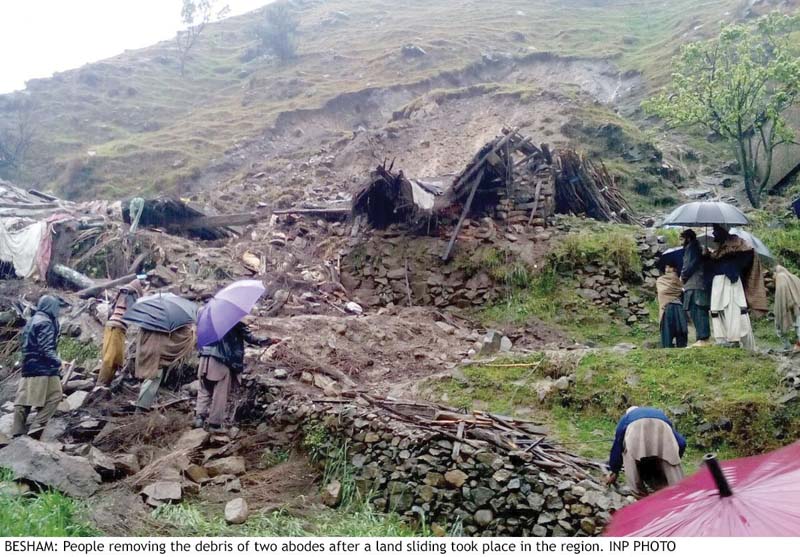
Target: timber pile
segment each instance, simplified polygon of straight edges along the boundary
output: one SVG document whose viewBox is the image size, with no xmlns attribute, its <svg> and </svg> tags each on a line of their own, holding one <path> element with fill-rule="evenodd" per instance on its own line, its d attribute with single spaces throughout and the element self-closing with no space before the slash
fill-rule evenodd
<svg viewBox="0 0 800 557">
<path fill-rule="evenodd" d="M 632 211 L 602 162 L 598 165 L 574 150 L 564 149 L 557 153 L 555 209 L 558 214 L 585 215 L 596 220 L 628 224 L 642 224 Z"/>
<path fill-rule="evenodd" d="M 539 426 L 530 422 L 479 412 L 467 414 L 440 405 L 384 399 L 359 393 L 336 398 L 311 401 L 280 397 L 266 408 L 266 415 L 276 423 L 284 423 L 295 429 L 300 422 L 305 430 L 323 432 L 313 450 L 324 458 L 334 458 L 346 442 L 357 488 L 380 510 L 397 512 L 412 520 L 419 520 L 421 514 L 434 531 L 445 531 L 460 523 L 465 535 L 528 536 L 569 536 L 598 534 L 610 517 L 610 513 L 633 500 L 593 479 L 588 472 L 597 465 L 563 451 L 548 440 Z"/>
</svg>

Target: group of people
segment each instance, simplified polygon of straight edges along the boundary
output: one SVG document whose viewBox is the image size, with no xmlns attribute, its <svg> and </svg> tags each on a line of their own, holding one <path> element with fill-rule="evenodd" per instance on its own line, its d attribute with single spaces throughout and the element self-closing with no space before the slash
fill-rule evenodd
<svg viewBox="0 0 800 557">
<path fill-rule="evenodd" d="M 684 250 L 681 262 L 670 261 L 664 263 L 664 273 L 656 281 L 662 347 L 686 347 L 688 343 L 688 316 L 695 327 L 696 341 L 693 346 L 710 345 L 712 334 L 716 344 L 741 347 L 755 351 L 755 343 L 750 316 L 767 314 L 768 302 L 760 259 L 752 245 L 730 231 L 729 226 L 713 225 L 713 237 L 717 247 L 713 251 L 703 247 L 692 229 L 685 229 L 681 235 Z"/>
<path fill-rule="evenodd" d="M 39 439 L 49 420 L 55 413 L 63 397 L 61 373 L 64 364 L 56 352 L 60 330 L 59 315 L 63 302 L 55 296 L 45 295 L 40 298 L 34 314 L 23 329 L 21 346 L 22 358 L 21 376 L 14 404 L 13 436 L 27 435 Z M 229 395 L 244 370 L 245 345 L 270 346 L 275 340 L 254 336 L 244 322 L 239 322 L 218 341 L 199 348 L 198 383 L 194 425 L 216 433 L 224 431 Z M 190 323 L 171 332 L 166 332 L 140 327 L 136 340 L 134 377 L 142 381 L 137 399 L 133 404 L 136 412 L 145 412 L 152 408 L 167 371 L 186 359 L 192 352 L 197 340 L 194 323 Z M 128 325 L 123 318 L 126 312 L 144 293 L 146 285 L 142 279 L 136 279 L 120 289 L 111 304 L 104 329 L 100 367 L 94 392 L 109 391 L 113 381 L 126 360 L 126 340 Z M 29 425 L 28 419 L 33 408 L 37 412 Z"/>
</svg>

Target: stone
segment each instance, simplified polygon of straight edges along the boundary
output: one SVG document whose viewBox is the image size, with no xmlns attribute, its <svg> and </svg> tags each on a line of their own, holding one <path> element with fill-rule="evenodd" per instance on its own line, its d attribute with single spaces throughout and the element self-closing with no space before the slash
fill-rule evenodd
<svg viewBox="0 0 800 557">
<path fill-rule="evenodd" d="M 499 331 L 493 330 L 489 330 L 480 343 L 479 355 L 489 355 L 497 353 L 501 347 L 503 335 Z"/>
<path fill-rule="evenodd" d="M 76 498 L 86 498 L 98 491 L 101 478 L 88 459 L 68 455 L 54 450 L 46 445 L 27 436 L 11 439 L 9 444 L 0 450 L 0 467 L 10 469 L 14 479 L 23 479 L 41 484 Z"/>
<path fill-rule="evenodd" d="M 240 456 L 234 456 L 211 461 L 206 464 L 206 469 L 211 477 L 228 474 L 235 475 L 240 475 L 245 473 L 246 467 L 244 458 Z"/>
<path fill-rule="evenodd" d="M 482 509 L 475 512 L 474 517 L 475 521 L 479 526 L 484 527 L 488 526 L 492 521 L 494 517 L 492 511 L 487 509 Z"/>
<path fill-rule="evenodd" d="M 158 481 L 148 485 L 142 489 L 141 494 L 145 496 L 147 504 L 154 506 L 159 506 L 166 503 L 170 503 L 179 502 L 182 497 L 182 487 L 180 483 L 176 481 Z"/>
<path fill-rule="evenodd" d="M 501 469 L 494 473 L 492 477 L 497 483 L 503 484 L 507 482 L 513 474 L 509 470 Z"/>
<path fill-rule="evenodd" d="M 191 451 L 199 449 L 205 445 L 209 439 L 209 433 L 201 428 L 190 430 L 182 434 L 174 446 L 174 450 L 187 450 Z"/>
<path fill-rule="evenodd" d="M 541 525 L 538 524 L 533 527 L 532 532 L 533 536 L 538 537 L 547 537 L 548 533 L 547 528 Z"/>
<path fill-rule="evenodd" d="M 795 403 L 800 401 L 800 395 L 797 391 L 793 391 L 783 396 L 778 399 L 778 404 L 785 405 L 791 403 Z"/>
<path fill-rule="evenodd" d="M 191 464 L 184 470 L 184 474 L 192 481 L 199 484 L 203 484 L 207 482 L 211 479 L 206 469 L 203 467 L 196 464 Z"/>
<path fill-rule="evenodd" d="M 548 524 L 554 522 L 555 522 L 555 518 L 552 514 L 545 512 L 539 514 L 537 521 L 538 524 Z"/>
<path fill-rule="evenodd" d="M 449 324 L 443 321 L 435 321 L 435 326 L 439 328 L 442 332 L 449 335 L 454 335 L 456 328 Z"/>
<path fill-rule="evenodd" d="M 112 458 L 117 469 L 122 473 L 126 475 L 132 475 L 138 473 L 141 469 L 137 458 L 134 454 L 122 454 L 114 455 Z"/>
<path fill-rule="evenodd" d="M 380 441 L 380 435 L 375 432 L 369 431 L 371 432 L 367 432 L 364 438 L 364 442 L 366 443 L 370 443 L 371 444 Z"/>
<path fill-rule="evenodd" d="M 360 315 L 363 314 L 363 308 L 358 304 L 354 302 L 348 302 L 345 306 L 345 310 L 349 313 L 356 315 Z"/>
<path fill-rule="evenodd" d="M 327 506 L 332 508 L 338 506 L 341 501 L 342 493 L 342 485 L 338 480 L 334 480 L 324 487 L 321 494 L 321 501 Z"/>
<path fill-rule="evenodd" d="M 568 376 L 562 376 L 554 382 L 554 387 L 560 391 L 564 391 L 568 390 L 570 386 L 570 382 Z"/>
<path fill-rule="evenodd" d="M 115 474 L 117 470 L 114 460 L 95 447 L 90 447 L 88 455 L 86 455 L 89 461 L 99 473 L 103 476 L 110 476 Z"/>
<path fill-rule="evenodd" d="M 471 494 L 472 498 L 476 505 L 480 507 L 488 504 L 491 499 L 495 496 L 495 492 L 488 488 L 484 487 L 478 487 L 471 490 Z"/>
<path fill-rule="evenodd" d="M 468 479 L 469 477 L 467 474 L 460 470 L 451 470 L 445 473 L 444 478 L 447 483 L 452 486 L 457 488 L 461 488 Z"/>
<path fill-rule="evenodd" d="M 430 472 L 426 474 L 424 481 L 425 484 L 435 487 L 439 487 L 444 485 L 445 479 L 443 475 L 439 473 L 435 472 Z"/>
<path fill-rule="evenodd" d="M 65 401 L 69 409 L 68 411 L 73 411 L 78 409 L 82 407 L 86 400 L 89 395 L 89 391 L 76 391 L 67 397 Z"/>
<path fill-rule="evenodd" d="M 27 494 L 32 490 L 26 483 L 9 481 L 5 481 L 0 483 L 0 497 L 19 497 Z"/>
<path fill-rule="evenodd" d="M 588 517 L 581 518 L 580 525 L 581 530 L 587 534 L 591 535 L 595 535 L 596 526 L 594 520 Z"/>
<path fill-rule="evenodd" d="M 506 353 L 511 351 L 513 346 L 512 342 L 508 337 L 504 336 L 501 338 L 500 351 Z"/>
<path fill-rule="evenodd" d="M 538 511 L 542 509 L 545 503 L 545 499 L 541 494 L 535 493 L 530 493 L 527 498 L 527 503 L 533 510 Z"/>
<path fill-rule="evenodd" d="M 246 501 L 242 498 L 237 498 L 228 502 L 225 507 L 224 513 L 226 522 L 230 524 L 244 524 L 247 520 L 249 516 L 249 509 Z"/>
<path fill-rule="evenodd" d="M 274 370 L 273 375 L 276 379 L 280 379 L 282 380 L 288 378 L 288 371 L 282 368 L 278 368 Z"/>
</svg>

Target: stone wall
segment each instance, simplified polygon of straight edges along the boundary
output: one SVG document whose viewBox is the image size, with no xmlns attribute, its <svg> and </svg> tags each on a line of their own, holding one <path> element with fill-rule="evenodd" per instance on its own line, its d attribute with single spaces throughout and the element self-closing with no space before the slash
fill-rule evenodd
<svg viewBox="0 0 800 557">
<path fill-rule="evenodd" d="M 281 401 L 274 404 L 271 411 L 277 420 L 293 423 L 295 429 L 301 422 L 306 440 L 314 438 L 312 452 L 333 455 L 345 444 L 357 487 L 379 510 L 397 512 L 411 520 L 424 521 L 436 533 L 455 532 L 473 536 L 583 536 L 599 534 L 610 517 L 609 513 L 634 500 L 631 496 L 604 486 L 588 474 L 581 476 L 570 468 L 558 468 L 546 463 L 537 463 L 532 455 L 522 450 L 507 452 L 485 442 L 458 443 L 442 434 L 419 428 L 364 405 Z M 326 496 L 334 502 L 335 497 L 326 490 Z"/>
</svg>

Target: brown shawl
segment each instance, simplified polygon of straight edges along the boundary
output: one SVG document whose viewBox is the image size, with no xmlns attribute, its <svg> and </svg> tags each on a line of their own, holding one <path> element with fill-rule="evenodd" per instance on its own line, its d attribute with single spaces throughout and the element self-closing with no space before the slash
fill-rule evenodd
<svg viewBox="0 0 800 557">
<path fill-rule="evenodd" d="M 711 260 L 720 260 L 727 256 L 751 251 L 752 257 L 752 262 L 749 267 L 745 269 L 742 275 L 743 285 L 747 302 L 751 313 L 756 317 L 766 315 L 769 310 L 769 303 L 760 258 L 753 247 L 743 239 L 731 233 L 727 240 L 720 245 L 711 255 Z"/>
<path fill-rule="evenodd" d="M 659 309 L 659 323 L 660 323 L 667 304 L 676 300 L 680 300 L 683 292 L 682 283 L 676 272 L 672 271 L 668 271 L 656 280 L 656 286 Z"/>
<path fill-rule="evenodd" d="M 196 339 L 194 326 L 187 325 L 169 333 L 157 332 L 144 329 L 140 329 L 137 345 L 135 375 L 139 379 L 152 379 L 157 375 L 160 367 L 170 367 L 190 355 L 195 344 Z"/>
</svg>

